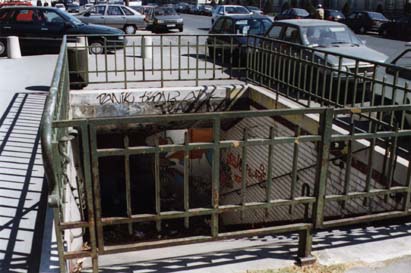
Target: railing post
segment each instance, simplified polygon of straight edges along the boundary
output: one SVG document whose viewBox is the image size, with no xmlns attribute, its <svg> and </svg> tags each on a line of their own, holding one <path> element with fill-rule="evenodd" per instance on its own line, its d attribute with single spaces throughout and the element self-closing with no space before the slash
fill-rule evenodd
<svg viewBox="0 0 411 273">
<path fill-rule="evenodd" d="M 312 264 L 316 261 L 315 257 L 311 255 L 312 245 L 312 236 L 313 236 L 312 232 L 312 228 L 311 226 L 306 229 L 299 232 L 299 237 L 298 256 L 297 261 L 300 266 L 304 266 Z"/>
<path fill-rule="evenodd" d="M 315 192 L 314 197 L 315 195 L 316 201 L 313 211 L 313 223 L 315 228 L 319 228 L 323 225 L 324 211 L 325 201 L 326 185 L 328 168 L 329 158 L 329 154 L 331 139 L 332 128 L 332 124 L 334 113 L 334 108 L 328 108 L 321 114 L 320 121 L 320 126 L 319 130 L 322 138 L 321 142 L 319 143 L 317 157 L 318 158 L 316 175 Z"/>
</svg>

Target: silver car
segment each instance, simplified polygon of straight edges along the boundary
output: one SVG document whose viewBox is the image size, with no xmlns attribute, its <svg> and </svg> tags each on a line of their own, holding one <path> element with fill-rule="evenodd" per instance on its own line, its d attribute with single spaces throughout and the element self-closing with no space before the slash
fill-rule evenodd
<svg viewBox="0 0 411 273">
<path fill-rule="evenodd" d="M 98 4 L 82 12 L 76 16 L 80 20 L 85 23 L 89 23 L 96 24 L 105 25 L 117 28 L 124 30 L 126 34 L 134 34 L 137 29 L 145 29 L 144 15 L 142 15 L 138 12 L 128 7 L 123 5 L 109 4 Z"/>
</svg>

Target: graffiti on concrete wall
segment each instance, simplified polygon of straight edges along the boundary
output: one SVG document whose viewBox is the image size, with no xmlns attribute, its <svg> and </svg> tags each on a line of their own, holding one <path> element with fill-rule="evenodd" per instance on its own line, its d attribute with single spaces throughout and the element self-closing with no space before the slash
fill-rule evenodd
<svg viewBox="0 0 411 273">
<path fill-rule="evenodd" d="M 100 93 L 96 98 L 100 106 L 107 105 L 118 105 L 141 104 L 146 104 L 150 105 L 164 114 L 169 113 L 182 113 L 203 111 L 208 112 L 219 110 L 224 103 L 224 98 L 217 95 L 216 89 L 207 89 L 203 90 L 194 90 L 186 92 L 176 90 L 170 91 L 145 91 L 141 93 L 123 92 L 120 93 L 116 92 L 108 92 Z"/>
</svg>

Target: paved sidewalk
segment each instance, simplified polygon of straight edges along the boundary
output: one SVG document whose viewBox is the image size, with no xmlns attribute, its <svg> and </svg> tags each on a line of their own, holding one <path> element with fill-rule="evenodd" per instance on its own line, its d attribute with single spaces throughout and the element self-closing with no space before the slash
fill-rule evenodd
<svg viewBox="0 0 411 273">
<path fill-rule="evenodd" d="M 41 156 L 39 126 L 48 89 L 53 73 L 56 60 L 56 56 L 30 56 L 15 60 L 0 58 L 0 91 L 3 97 L 0 101 L 0 134 L 0 272 L 38 272 L 39 268 L 45 217 L 46 213 L 47 192 Z"/>
</svg>

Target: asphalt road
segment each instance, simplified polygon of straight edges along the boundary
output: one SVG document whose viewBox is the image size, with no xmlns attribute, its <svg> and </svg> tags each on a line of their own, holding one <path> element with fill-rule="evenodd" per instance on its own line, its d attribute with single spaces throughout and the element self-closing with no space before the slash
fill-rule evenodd
<svg viewBox="0 0 411 273">
<path fill-rule="evenodd" d="M 376 34 L 371 34 L 366 35 L 358 35 L 360 39 L 365 41 L 367 46 L 383 53 L 388 56 L 392 56 L 405 47 L 405 42 L 387 39 L 383 39 Z M 211 17 L 194 15 L 182 14 L 182 16 L 184 19 L 184 34 L 207 34 L 209 29 L 211 25 Z"/>
</svg>

